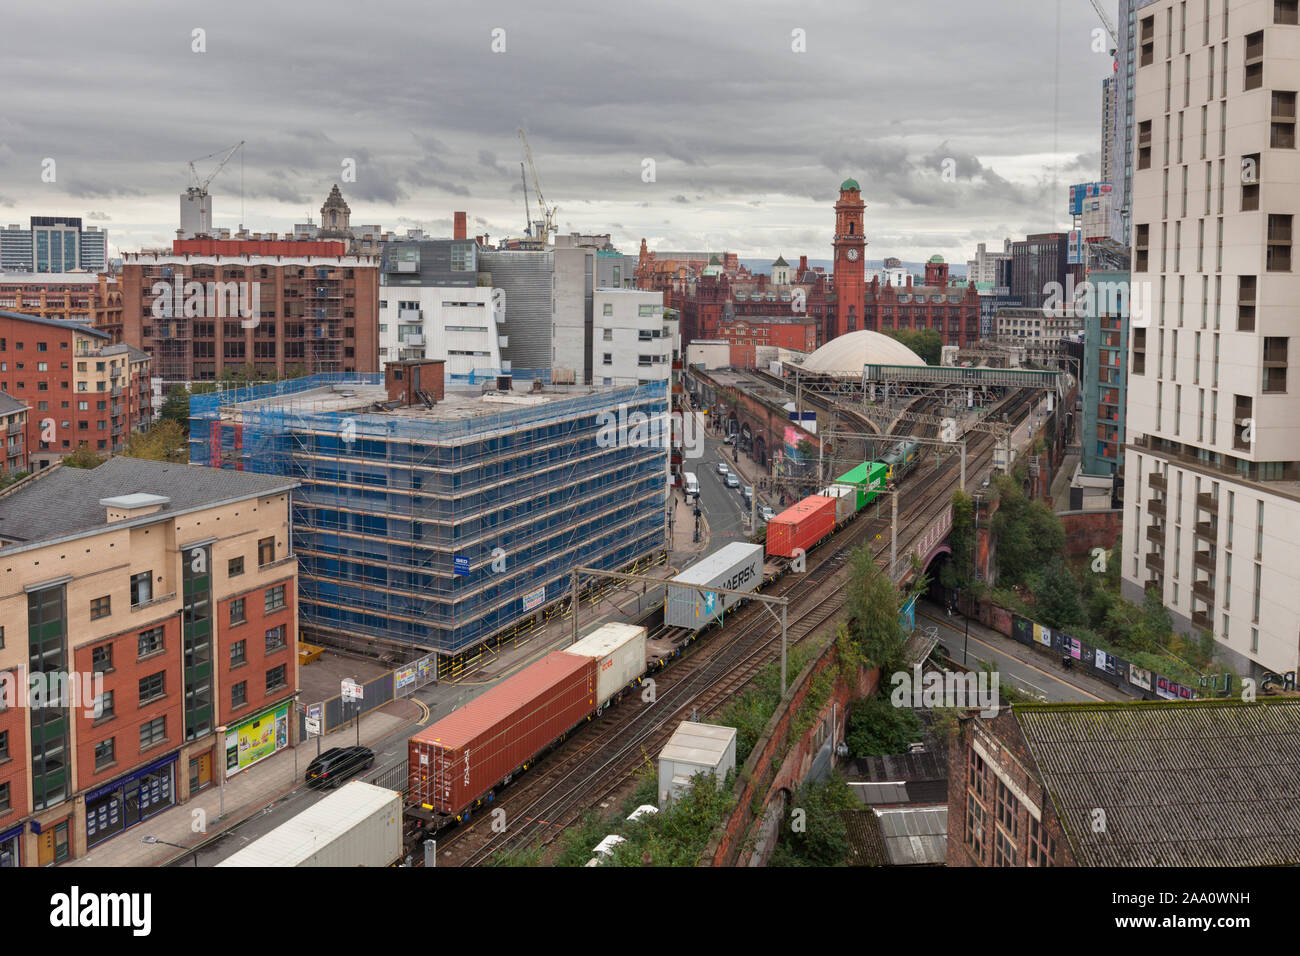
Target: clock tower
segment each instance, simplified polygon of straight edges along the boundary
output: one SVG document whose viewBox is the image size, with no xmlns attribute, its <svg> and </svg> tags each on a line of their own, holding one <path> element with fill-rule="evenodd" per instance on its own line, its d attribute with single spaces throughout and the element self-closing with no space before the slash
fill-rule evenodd
<svg viewBox="0 0 1300 956">
<path fill-rule="evenodd" d="M 836 303 L 833 329 L 828 330 L 827 339 L 864 328 L 865 282 L 865 250 L 866 242 L 863 232 L 863 223 L 865 206 L 857 180 L 849 178 L 840 185 L 840 199 L 835 203 L 836 223 L 833 240 L 834 256 L 833 272 Z"/>
</svg>

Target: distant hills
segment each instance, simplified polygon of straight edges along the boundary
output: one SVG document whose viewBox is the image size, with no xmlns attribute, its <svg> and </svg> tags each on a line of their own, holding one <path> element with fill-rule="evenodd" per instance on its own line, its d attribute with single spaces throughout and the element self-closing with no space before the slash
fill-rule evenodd
<svg viewBox="0 0 1300 956">
<path fill-rule="evenodd" d="M 755 274 L 770 274 L 772 260 L 748 258 L 741 258 L 739 262 Z M 902 261 L 902 267 L 912 274 L 924 275 L 925 262 L 916 262 Z M 833 259 L 809 259 L 809 268 L 821 267 L 828 273 L 833 272 Z M 883 269 L 883 259 L 866 259 L 866 269 Z M 955 275 L 965 275 L 966 262 L 962 262 L 958 273 L 957 263 L 950 263 L 950 271 Z M 798 255 L 791 257 L 785 257 L 792 267 L 798 267 Z"/>
</svg>

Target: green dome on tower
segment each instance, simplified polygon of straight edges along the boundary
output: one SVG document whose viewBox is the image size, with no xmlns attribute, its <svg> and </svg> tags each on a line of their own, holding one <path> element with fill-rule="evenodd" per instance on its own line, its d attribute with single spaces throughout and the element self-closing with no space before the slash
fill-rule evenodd
<svg viewBox="0 0 1300 956">
<path fill-rule="evenodd" d="M 943 256 L 939 254 L 936 254 L 929 258 L 929 263 L 934 263 L 941 264 L 945 262 L 945 260 Z"/>
<path fill-rule="evenodd" d="M 858 183 L 855 179 L 849 178 L 842 183 L 840 187 L 840 191 L 851 190 L 860 191 L 860 187 Z"/>
</svg>

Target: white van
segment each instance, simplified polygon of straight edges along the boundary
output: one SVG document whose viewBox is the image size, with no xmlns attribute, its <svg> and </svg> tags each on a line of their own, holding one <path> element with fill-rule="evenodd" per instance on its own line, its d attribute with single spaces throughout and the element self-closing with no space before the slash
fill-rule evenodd
<svg viewBox="0 0 1300 956">
<path fill-rule="evenodd" d="M 684 491 L 687 496 L 698 498 L 700 492 L 700 488 L 698 480 L 695 474 L 690 472 L 684 473 Z"/>
</svg>

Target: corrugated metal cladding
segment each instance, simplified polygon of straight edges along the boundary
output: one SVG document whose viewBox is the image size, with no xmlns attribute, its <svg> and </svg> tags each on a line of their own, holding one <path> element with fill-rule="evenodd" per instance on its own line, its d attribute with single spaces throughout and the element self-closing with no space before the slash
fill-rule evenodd
<svg viewBox="0 0 1300 956">
<path fill-rule="evenodd" d="M 513 367 L 524 369 L 550 369 L 552 365 L 551 341 L 553 313 L 553 286 L 554 254 L 550 252 L 483 250 L 478 255 L 478 270 L 492 274 L 492 287 L 504 289 L 506 302 L 506 319 L 503 332 L 509 336 L 508 345 L 502 349 L 502 359 L 511 362 Z"/>
</svg>

